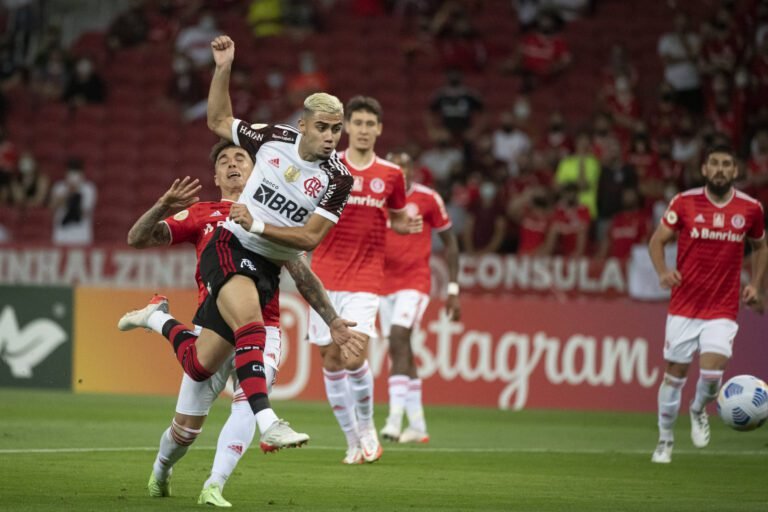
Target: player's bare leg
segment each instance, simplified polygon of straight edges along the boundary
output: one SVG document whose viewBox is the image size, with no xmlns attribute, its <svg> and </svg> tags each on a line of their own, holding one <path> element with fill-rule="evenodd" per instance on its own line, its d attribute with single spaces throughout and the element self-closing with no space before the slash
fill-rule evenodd
<svg viewBox="0 0 768 512">
<path fill-rule="evenodd" d="M 726 356 L 715 353 L 701 353 L 700 358 L 700 372 L 696 387 L 696 394 L 690 405 L 691 429 L 691 436 L 694 446 L 701 448 L 706 447 L 710 440 L 710 430 L 706 406 L 716 399 L 722 380 L 723 374 L 729 360 Z"/>
<path fill-rule="evenodd" d="M 674 443 L 674 426 L 679 412 L 682 390 L 685 383 L 689 364 L 667 362 L 666 371 L 658 392 L 658 416 L 659 440 L 652 457 L 652 463 L 670 463 Z"/>
<path fill-rule="evenodd" d="M 310 437 L 305 434 L 294 432 L 285 420 L 280 420 L 272 409 L 267 394 L 266 372 L 264 361 L 264 350 L 266 342 L 266 331 L 261 314 L 261 307 L 255 283 L 251 278 L 236 274 L 222 286 L 217 298 L 217 306 L 224 320 L 235 334 L 235 365 L 238 379 L 256 418 L 257 425 L 262 433 L 260 444 L 262 450 L 266 452 L 274 451 L 287 447 L 297 447 L 307 443 Z"/>
</svg>

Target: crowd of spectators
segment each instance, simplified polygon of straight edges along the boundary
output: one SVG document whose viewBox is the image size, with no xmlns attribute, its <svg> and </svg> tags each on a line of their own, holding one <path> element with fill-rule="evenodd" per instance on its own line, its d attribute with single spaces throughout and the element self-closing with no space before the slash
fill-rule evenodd
<svg viewBox="0 0 768 512">
<path fill-rule="evenodd" d="M 427 142 L 401 141 L 419 162 L 418 177 L 443 195 L 466 253 L 511 252 L 541 255 L 628 257 L 632 244 L 644 242 L 668 201 L 678 191 L 700 185 L 700 154 L 706 146 L 720 140 L 734 146 L 745 159 L 739 186 L 765 202 L 768 198 L 768 103 L 762 100 L 768 92 L 768 0 L 710 2 L 690 12 L 672 10 L 668 28 L 657 41 L 660 76 L 643 76 L 627 48 L 618 43 L 604 49 L 604 68 L 594 78 L 593 116 L 571 119 L 558 110 L 538 111 L 529 97 L 544 90 L 553 95 L 580 61 L 569 40 L 569 23 L 599 13 L 599 0 L 509 0 L 509 17 L 516 16 L 519 27 L 513 52 L 496 55 L 487 33 L 479 29 L 475 15 L 485 7 L 480 0 L 318 0 L 307 2 L 288 0 L 132 1 L 104 30 L 104 47 L 109 57 L 148 44 L 164 44 L 172 59 L 161 107 L 176 114 L 181 123 L 197 123 L 204 117 L 211 60 L 209 41 L 221 31 L 220 13 L 236 10 L 248 32 L 258 41 L 272 37 L 307 40 L 331 26 L 335 8 L 348 7 L 345 15 L 364 17 L 390 16 L 399 23 L 399 52 L 407 68 L 427 56 L 443 74 L 444 84 L 436 89 L 425 113 L 416 113 Z M 25 86 L 41 102 L 59 102 L 71 109 L 105 102 L 116 85 L 103 77 L 104 60 L 84 53 L 70 53 L 56 25 L 43 25 L 37 17 L 38 31 L 14 32 L 0 39 L 0 122 L 8 106 L 2 92 Z M 318 55 L 311 44 L 286 59 L 268 59 L 258 75 L 242 65 L 233 71 L 231 92 L 236 111 L 247 118 L 270 122 L 294 122 L 307 93 L 333 88 L 346 78 L 323 69 L 328 56 Z M 35 155 L 6 138 L 0 128 L 0 203 L 35 208 L 68 205 L 81 214 L 51 214 L 54 223 L 75 217 L 89 220 L 96 194 L 82 187 L 78 199 L 61 200 L 62 186 L 49 186 L 46 169 L 36 165 Z M 520 86 L 509 91 L 509 104 L 503 111 L 490 110 L 482 93 L 469 85 L 474 77 L 508 77 Z M 648 82 L 657 84 L 650 102 L 648 91 Z M 70 160 L 67 175 L 77 166 Z"/>
</svg>

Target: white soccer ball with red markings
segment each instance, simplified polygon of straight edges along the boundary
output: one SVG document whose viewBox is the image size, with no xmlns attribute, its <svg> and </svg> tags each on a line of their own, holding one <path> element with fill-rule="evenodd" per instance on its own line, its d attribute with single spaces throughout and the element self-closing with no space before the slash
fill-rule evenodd
<svg viewBox="0 0 768 512">
<path fill-rule="evenodd" d="M 748 375 L 739 375 L 730 379 L 721 387 L 717 400 L 717 410 L 724 423 L 737 431 L 749 431 L 760 427 L 768 418 L 768 385 L 761 379 Z"/>
</svg>

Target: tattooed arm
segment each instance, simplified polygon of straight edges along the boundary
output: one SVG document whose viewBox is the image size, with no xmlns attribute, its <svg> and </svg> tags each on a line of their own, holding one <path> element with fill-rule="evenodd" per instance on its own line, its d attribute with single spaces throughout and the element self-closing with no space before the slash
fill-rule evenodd
<svg viewBox="0 0 768 512">
<path fill-rule="evenodd" d="M 317 312 L 330 328 L 332 341 L 340 346 L 342 358 L 346 359 L 351 356 L 357 356 L 362 353 L 368 337 L 351 329 L 356 323 L 340 318 L 332 304 L 322 283 L 309 266 L 306 257 L 302 255 L 296 259 L 287 263 L 286 267 L 293 278 L 300 293 L 313 309 Z"/>
<path fill-rule="evenodd" d="M 195 196 L 200 190 L 199 180 L 190 180 L 189 176 L 181 180 L 175 180 L 171 187 L 158 200 L 155 205 L 143 214 L 130 229 L 127 238 L 127 243 L 132 247 L 139 249 L 167 245 L 171 242 L 169 227 L 161 221 L 172 212 L 180 209 L 184 209 L 198 200 Z"/>
</svg>

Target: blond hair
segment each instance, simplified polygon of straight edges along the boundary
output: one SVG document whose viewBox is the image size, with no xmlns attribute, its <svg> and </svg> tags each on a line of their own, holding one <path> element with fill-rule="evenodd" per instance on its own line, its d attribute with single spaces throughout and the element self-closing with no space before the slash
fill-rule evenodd
<svg viewBox="0 0 768 512">
<path fill-rule="evenodd" d="M 315 93 L 307 97 L 304 102 L 304 117 L 306 118 L 317 112 L 322 112 L 332 114 L 339 114 L 343 115 L 344 111 L 343 105 L 337 97 L 323 92 Z"/>
</svg>

